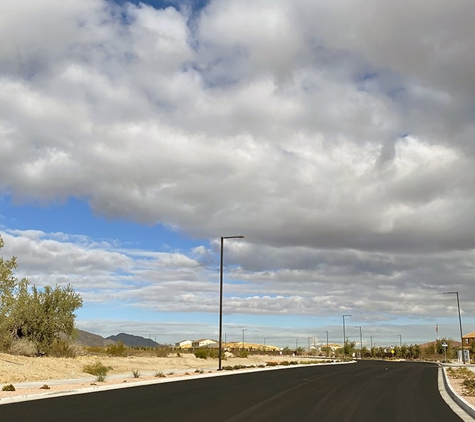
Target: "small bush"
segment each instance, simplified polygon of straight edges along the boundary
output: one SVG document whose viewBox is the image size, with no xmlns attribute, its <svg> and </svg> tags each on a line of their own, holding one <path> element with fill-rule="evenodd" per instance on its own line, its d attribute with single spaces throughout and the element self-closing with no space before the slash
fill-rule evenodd
<svg viewBox="0 0 475 422">
<path fill-rule="evenodd" d="M 11 384 L 7 384 L 9 385 L 5 385 L 2 387 L 2 391 L 16 391 L 15 387 Z"/>
<path fill-rule="evenodd" d="M 167 376 L 161 371 L 157 371 L 154 376 L 157 377 L 164 378 Z"/>
<path fill-rule="evenodd" d="M 127 356 L 127 349 L 122 342 L 118 342 L 118 343 L 107 345 L 106 350 L 107 355 L 115 357 L 122 357 Z"/>
<path fill-rule="evenodd" d="M 204 348 L 196 349 L 194 353 L 196 357 L 200 359 L 217 358 L 218 356 L 218 351 L 210 348 L 208 348 L 202 347 Z"/>
<path fill-rule="evenodd" d="M 50 389 L 50 388 L 47 384 L 43 384 L 40 388 L 41 389 Z"/>
<path fill-rule="evenodd" d="M 37 348 L 35 344 L 31 341 L 26 339 L 19 339 L 15 340 L 11 343 L 10 352 L 12 355 L 27 356 L 35 356 L 37 353 Z"/>
<path fill-rule="evenodd" d="M 238 349 L 240 350 L 234 350 L 233 353 L 234 356 L 240 358 L 247 358 L 249 354 L 247 350 L 243 349 Z"/>
<path fill-rule="evenodd" d="M 471 396 L 475 396 L 475 377 L 470 377 L 472 378 L 466 378 L 462 383 L 464 394 Z"/>
<path fill-rule="evenodd" d="M 469 369 L 465 367 L 461 367 L 454 370 L 453 368 L 449 368 L 447 371 L 448 375 L 452 378 L 459 379 L 470 378 L 474 376 L 474 373 Z"/>
<path fill-rule="evenodd" d="M 46 352 L 48 356 L 55 357 L 59 357 L 72 358 L 76 357 L 76 349 L 71 344 L 64 340 L 57 340 L 48 348 Z"/>
<path fill-rule="evenodd" d="M 98 361 L 93 364 L 87 365 L 83 367 L 83 372 L 96 376 L 98 382 L 103 382 L 105 379 L 107 375 L 108 371 L 112 369 L 112 367 L 107 367 L 104 365 L 99 361 Z"/>
<path fill-rule="evenodd" d="M 219 353 L 218 350 L 210 348 L 199 348 L 194 351 L 194 353 L 195 357 L 203 359 L 212 358 L 217 358 Z"/>
<path fill-rule="evenodd" d="M 105 347 L 97 346 L 87 346 L 89 347 L 85 347 L 85 349 L 89 354 L 102 355 L 106 354 L 106 349 Z"/>
<path fill-rule="evenodd" d="M 170 350 L 166 347 L 161 347 L 156 349 L 156 356 L 159 357 L 168 357 Z"/>
<path fill-rule="evenodd" d="M 208 353 L 207 349 L 196 349 L 194 352 L 195 357 L 198 358 L 203 359 L 207 359 L 208 357 Z"/>
<path fill-rule="evenodd" d="M 132 370 L 132 374 L 134 378 L 138 378 L 140 377 L 140 373 L 139 370 Z"/>
</svg>

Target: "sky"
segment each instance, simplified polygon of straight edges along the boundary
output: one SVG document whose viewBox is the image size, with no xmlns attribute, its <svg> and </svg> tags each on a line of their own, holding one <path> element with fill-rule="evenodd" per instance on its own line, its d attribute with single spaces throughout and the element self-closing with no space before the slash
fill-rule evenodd
<svg viewBox="0 0 475 422">
<path fill-rule="evenodd" d="M 464 334 L 475 330 L 475 187 L 475 58 L 473 51 L 475 3 L 471 0 L 403 0 L 395 2 L 376 0 L 238 0 L 129 2 L 121 0 L 0 0 L 0 157 L 0 233 L 5 243 L 1 255 L 18 257 L 17 277 L 27 277 L 37 286 L 70 284 L 83 297 L 84 306 L 77 311 L 77 327 L 107 337 L 124 331 L 170 344 L 186 339 L 218 338 L 220 237 L 242 235 L 246 238 L 224 240 L 223 332 L 227 341 L 245 341 L 291 347 L 323 342 L 343 343 L 343 318 L 348 339 L 359 342 L 361 328 L 364 345 L 421 344 L 439 337 L 460 338 L 456 295 L 443 292 L 458 291 Z"/>
</svg>

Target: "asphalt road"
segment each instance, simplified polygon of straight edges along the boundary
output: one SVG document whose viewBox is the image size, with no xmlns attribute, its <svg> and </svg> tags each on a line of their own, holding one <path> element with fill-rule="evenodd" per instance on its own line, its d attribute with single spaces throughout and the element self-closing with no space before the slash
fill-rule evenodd
<svg viewBox="0 0 475 422">
<path fill-rule="evenodd" d="M 268 371 L 260 371 L 144 386 L 54 398 L 4 405 L 0 405 L 0 421 L 62 422 L 179 421 L 208 422 L 323 421 L 340 422 L 349 421 L 408 422 L 461 421 L 440 396 L 437 385 L 438 368 L 433 364 L 369 362 L 362 361 L 355 364 L 311 366 Z"/>
</svg>

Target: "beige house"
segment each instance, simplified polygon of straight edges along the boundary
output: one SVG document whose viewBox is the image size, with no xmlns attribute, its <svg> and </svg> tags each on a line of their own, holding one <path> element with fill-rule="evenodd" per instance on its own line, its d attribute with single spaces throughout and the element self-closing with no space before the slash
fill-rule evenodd
<svg viewBox="0 0 475 422">
<path fill-rule="evenodd" d="M 192 346 L 193 348 L 210 347 L 218 347 L 218 341 L 209 339 L 200 339 L 192 342 Z"/>
<path fill-rule="evenodd" d="M 182 341 L 175 343 L 175 347 L 178 348 L 187 349 L 192 347 L 192 343 L 194 343 L 190 340 L 182 340 Z"/>
<path fill-rule="evenodd" d="M 466 346 L 471 346 L 472 344 L 475 340 L 475 331 L 474 331 L 470 333 L 465 335 L 462 337 L 463 341 L 463 345 Z"/>
</svg>

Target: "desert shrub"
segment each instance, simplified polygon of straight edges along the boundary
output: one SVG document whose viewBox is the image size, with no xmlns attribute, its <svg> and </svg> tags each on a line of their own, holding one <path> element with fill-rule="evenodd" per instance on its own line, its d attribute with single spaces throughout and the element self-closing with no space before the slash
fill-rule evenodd
<svg viewBox="0 0 475 422">
<path fill-rule="evenodd" d="M 127 356 L 127 348 L 122 342 L 118 342 L 118 343 L 111 344 L 106 347 L 106 351 L 107 355 L 115 357 L 122 357 Z"/>
<path fill-rule="evenodd" d="M 217 358 L 219 351 L 211 348 L 199 348 L 194 351 L 194 353 L 195 357 L 203 359 L 207 359 L 208 357 L 213 358 Z"/>
<path fill-rule="evenodd" d="M 465 394 L 472 396 L 474 396 L 475 394 L 475 377 L 469 377 L 471 378 L 466 378 L 462 383 L 463 389 Z"/>
<path fill-rule="evenodd" d="M 37 348 L 34 342 L 31 341 L 27 339 L 17 339 L 12 342 L 10 348 L 10 352 L 12 355 L 29 356 L 35 356 L 37 353 Z"/>
<path fill-rule="evenodd" d="M 459 379 L 470 378 L 474 376 L 474 373 L 469 369 L 465 367 L 461 367 L 456 369 L 450 368 L 447 370 L 447 374 L 452 378 Z"/>
<path fill-rule="evenodd" d="M 105 379 L 107 375 L 108 371 L 112 369 L 112 367 L 107 367 L 104 365 L 99 361 L 98 361 L 93 364 L 87 365 L 83 367 L 83 372 L 96 376 L 98 382 L 103 382 Z"/>
<path fill-rule="evenodd" d="M 132 374 L 134 378 L 138 378 L 140 377 L 140 373 L 139 370 L 132 370 Z"/>
<path fill-rule="evenodd" d="M 106 348 L 101 346 L 87 346 L 83 349 L 89 354 L 102 355 L 106 354 Z"/>
<path fill-rule="evenodd" d="M 50 388 L 47 384 L 43 384 L 40 388 L 41 389 L 50 389 Z"/>
<path fill-rule="evenodd" d="M 159 357 L 168 357 L 170 350 L 166 347 L 161 347 L 156 349 L 156 356 Z"/>
<path fill-rule="evenodd" d="M 2 387 L 2 391 L 16 391 L 15 387 L 11 384 L 7 384 L 9 385 L 5 385 Z"/>
<path fill-rule="evenodd" d="M 157 371 L 154 376 L 157 377 L 164 378 L 167 376 L 161 371 Z"/>
<path fill-rule="evenodd" d="M 278 362 L 270 361 L 271 362 L 266 362 L 266 366 L 271 367 L 278 366 L 279 364 Z"/>
<path fill-rule="evenodd" d="M 195 357 L 198 358 L 203 359 L 207 359 L 208 355 L 208 353 L 206 349 L 196 349 L 194 352 Z"/>
<path fill-rule="evenodd" d="M 53 342 L 51 346 L 47 348 L 46 352 L 48 356 L 57 357 L 61 357 L 72 358 L 76 357 L 76 351 L 75 347 L 68 342 L 64 340 L 60 339 Z"/>
<path fill-rule="evenodd" d="M 246 368 L 246 365 L 234 365 L 234 368 L 235 370 L 244 369 Z"/>
</svg>

